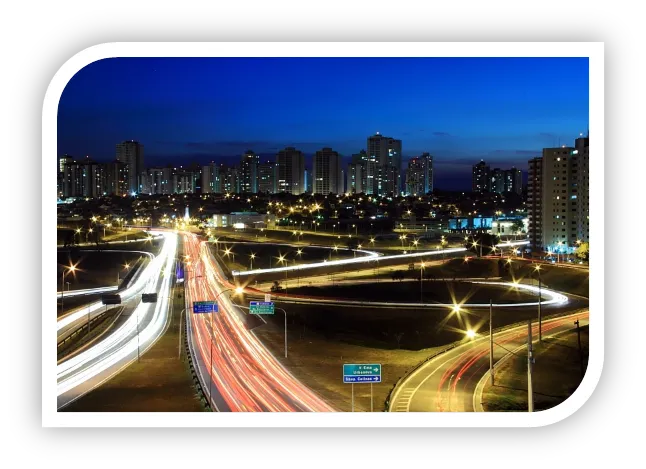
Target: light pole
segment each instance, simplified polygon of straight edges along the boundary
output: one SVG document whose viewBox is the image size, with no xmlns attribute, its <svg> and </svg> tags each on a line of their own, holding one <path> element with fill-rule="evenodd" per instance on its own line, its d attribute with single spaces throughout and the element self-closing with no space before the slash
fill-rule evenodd
<svg viewBox="0 0 646 469">
<path fill-rule="evenodd" d="M 489 313 L 489 325 L 490 347 L 490 367 L 491 385 L 494 386 L 494 377 L 493 356 L 493 335 L 492 320 L 493 312 L 492 305 L 492 301 L 490 298 Z"/>
<path fill-rule="evenodd" d="M 287 315 L 286 311 L 282 308 L 275 308 L 281 310 L 284 314 L 285 318 L 284 325 L 284 355 L 286 359 L 287 357 Z"/>
<path fill-rule="evenodd" d="M 423 262 L 421 262 L 420 267 L 420 303 L 423 303 L 423 271 L 425 267 L 425 263 Z"/>
<path fill-rule="evenodd" d="M 538 291 L 539 295 L 538 308 L 538 330 L 539 342 L 542 342 L 542 316 L 541 305 L 542 301 L 541 292 L 541 284 L 540 265 L 536 265 L 535 270 L 538 275 Z"/>
<path fill-rule="evenodd" d="M 181 346 L 182 326 L 182 316 L 183 314 L 186 310 L 186 308 L 183 308 L 180 313 L 179 332 L 178 352 L 178 359 L 181 359 Z"/>
<path fill-rule="evenodd" d="M 75 272 L 76 268 L 75 264 L 70 266 L 65 266 L 64 265 L 62 274 L 61 291 L 61 314 L 63 314 L 64 306 L 64 291 L 65 289 L 64 280 L 66 273 L 72 272 Z M 66 271 L 65 269 L 67 269 L 67 272 Z"/>
<path fill-rule="evenodd" d="M 255 255 L 253 252 L 250 256 L 250 270 L 253 270 L 253 259 L 255 259 Z"/>
<path fill-rule="evenodd" d="M 528 349 L 527 364 L 528 386 L 528 412 L 534 412 L 533 394 L 533 390 L 532 375 L 534 359 L 533 358 L 532 335 L 532 331 L 531 320 L 528 320 Z"/>
</svg>

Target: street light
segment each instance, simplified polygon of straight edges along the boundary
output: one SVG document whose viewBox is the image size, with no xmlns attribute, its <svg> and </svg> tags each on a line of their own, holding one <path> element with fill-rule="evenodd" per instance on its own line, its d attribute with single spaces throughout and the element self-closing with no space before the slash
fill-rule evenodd
<svg viewBox="0 0 646 469">
<path fill-rule="evenodd" d="M 425 263 L 422 261 L 420 265 L 420 303 L 423 303 L 423 271 L 425 267 Z"/>
<path fill-rule="evenodd" d="M 250 258 L 250 270 L 253 270 L 253 259 L 255 259 L 255 257 L 256 257 L 254 253 L 251 253 Z"/>
<path fill-rule="evenodd" d="M 542 300 L 541 293 L 541 282 L 540 269 L 540 265 L 536 265 L 535 270 L 537 272 L 538 276 L 539 297 L 538 306 L 538 328 L 539 342 L 542 342 L 542 319 L 541 304 Z"/>
<path fill-rule="evenodd" d="M 76 265 L 73 265 L 69 266 L 65 266 L 64 265 L 62 274 L 61 291 L 61 314 L 63 314 L 64 292 L 65 288 L 64 285 L 65 281 L 64 281 L 66 273 L 72 272 L 73 273 L 74 273 L 76 269 Z M 65 269 L 67 269 L 67 272 L 66 271 Z"/>
</svg>

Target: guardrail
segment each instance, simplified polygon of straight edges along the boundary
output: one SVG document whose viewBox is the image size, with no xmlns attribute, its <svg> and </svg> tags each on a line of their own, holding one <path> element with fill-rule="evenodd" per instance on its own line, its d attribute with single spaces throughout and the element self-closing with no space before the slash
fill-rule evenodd
<svg viewBox="0 0 646 469">
<path fill-rule="evenodd" d="M 89 322 L 86 322 L 80 327 L 70 334 L 66 336 L 66 338 L 61 341 L 57 343 L 57 348 L 59 348 L 69 340 L 78 334 L 82 331 L 87 329 L 89 324 L 90 326 L 94 323 L 99 319 L 106 315 L 109 311 L 111 312 L 114 308 L 109 308 L 99 314 L 95 316 L 90 318 Z"/>
<path fill-rule="evenodd" d="M 452 343 L 446 347 L 434 353 L 416 365 L 397 380 L 388 394 L 385 400 L 385 407 L 384 412 L 389 412 L 390 401 L 395 391 L 400 384 L 413 373 L 424 365 L 438 356 L 468 342 L 469 341 L 463 339 Z M 572 311 L 557 313 L 542 317 L 542 322 L 548 320 L 580 313 L 588 310 L 590 308 L 582 308 Z M 522 326 L 527 324 L 527 321 L 521 321 L 514 323 L 491 330 L 494 335 L 507 330 Z M 486 335 L 488 338 L 489 334 Z"/>
</svg>

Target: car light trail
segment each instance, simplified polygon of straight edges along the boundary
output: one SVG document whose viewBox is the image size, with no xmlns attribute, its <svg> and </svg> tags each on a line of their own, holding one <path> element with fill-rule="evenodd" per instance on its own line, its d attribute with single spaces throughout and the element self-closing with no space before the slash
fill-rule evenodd
<svg viewBox="0 0 646 469">
<path fill-rule="evenodd" d="M 103 340 L 87 350 L 65 361 L 57 366 L 57 392 L 59 397 L 58 408 L 68 404 L 90 390 L 104 379 L 104 374 L 115 372 L 137 356 L 137 349 L 145 350 L 161 335 L 168 318 L 167 314 L 177 243 L 176 233 L 164 233 L 165 242 L 161 252 L 148 266 L 151 270 L 145 279 L 141 278 L 142 288 L 134 291 L 130 298 L 136 298 L 136 291 L 152 293 L 158 292 L 158 303 L 139 303 L 128 319 L 116 330 Z M 69 392 L 83 384 L 87 385 L 75 392 Z"/>
<path fill-rule="evenodd" d="M 437 257 L 442 255 L 463 252 L 468 250 L 464 247 L 439 250 L 425 251 L 403 254 L 378 256 L 380 254 L 372 251 L 356 251 L 365 253 L 369 255 L 359 258 L 345 259 L 289 266 L 243 271 L 232 271 L 233 275 L 239 277 L 276 272 L 282 272 L 299 271 L 316 268 L 334 266 L 358 264 L 369 262 L 373 262 L 378 258 L 379 261 L 397 259 L 415 258 L 433 256 Z M 506 247 L 522 245 L 526 245 L 530 241 L 517 241 L 498 244 L 496 247 Z"/>
<path fill-rule="evenodd" d="M 141 292 L 158 273 L 160 263 L 161 259 L 150 253 L 144 252 L 140 253 L 150 256 L 151 260 L 139 276 L 135 279 L 134 283 L 120 293 L 123 302 L 127 301 Z M 64 315 L 58 318 L 57 325 L 57 330 L 59 335 L 68 331 L 75 322 L 87 320 L 87 315 L 106 308 L 101 301 L 97 301 L 88 305 L 83 306 Z"/>
<path fill-rule="evenodd" d="M 453 309 L 457 306 L 461 308 L 489 308 L 489 303 L 460 303 L 458 306 L 454 303 L 422 303 L 416 302 L 412 303 L 398 302 L 379 302 L 323 297 L 296 295 L 272 292 L 271 294 L 277 301 L 301 303 L 327 303 L 341 305 L 358 305 L 367 307 L 372 306 L 403 307 L 413 307 L 446 308 Z M 567 296 L 549 289 L 542 287 L 540 290 L 541 296 L 545 296 L 546 299 L 541 298 L 541 305 L 565 305 L 569 300 Z M 474 281 L 470 280 L 464 283 L 484 284 L 502 287 L 507 287 L 529 291 L 538 295 L 539 290 L 537 286 L 511 282 Z M 493 303 L 492 306 L 500 308 L 519 307 L 537 306 L 539 302 L 508 303 Z M 250 295 L 257 294 L 262 297 L 266 292 L 248 288 L 244 291 Z"/>
<path fill-rule="evenodd" d="M 264 346 L 248 328 L 243 320 L 245 315 L 223 292 L 234 287 L 225 279 L 221 269 L 217 264 L 207 243 L 198 239 L 194 234 L 186 233 L 183 238 L 185 254 L 189 255 L 194 264 L 186 279 L 187 302 L 218 299 L 219 312 L 214 314 L 189 314 L 190 340 L 195 351 L 194 361 L 200 369 L 199 375 L 205 380 L 205 391 L 210 388 L 209 379 L 220 396 L 210 396 L 212 403 L 221 402 L 228 408 L 223 410 L 260 412 L 265 411 L 281 411 L 285 412 L 302 411 L 331 411 L 335 410 L 308 388 L 291 375 Z"/>
<path fill-rule="evenodd" d="M 61 292 L 57 292 L 57 298 L 63 296 L 66 298 L 74 296 L 87 295 L 91 295 L 96 294 L 116 291 L 118 288 L 118 286 L 107 286 L 105 287 L 101 287 L 86 289 L 79 289 L 75 290 L 65 291 L 64 294 Z"/>
<path fill-rule="evenodd" d="M 384 260 L 433 256 L 448 254 L 466 251 L 466 248 L 452 248 L 452 249 L 418 252 L 410 254 L 403 254 L 378 256 L 378 253 L 372 253 L 376 255 L 369 255 L 364 257 L 321 262 L 291 266 L 252 270 L 246 271 L 233 271 L 232 274 L 239 277 L 267 273 L 274 272 L 297 271 L 323 267 L 358 264 L 368 262 L 373 262 L 377 259 L 380 261 Z"/>
</svg>

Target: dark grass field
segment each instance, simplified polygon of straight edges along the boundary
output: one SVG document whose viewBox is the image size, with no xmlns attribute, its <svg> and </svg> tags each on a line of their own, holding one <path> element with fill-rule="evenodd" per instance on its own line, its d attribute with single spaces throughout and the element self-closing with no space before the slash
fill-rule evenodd
<svg viewBox="0 0 646 469">
<path fill-rule="evenodd" d="M 129 270 L 125 268 L 126 263 L 132 266 L 142 255 L 138 253 L 104 251 L 100 252 L 80 252 L 80 250 L 58 250 L 57 255 L 57 289 L 61 291 L 62 271 L 62 266 L 76 265 L 77 271 L 65 274 L 65 282 L 70 282 L 69 289 L 72 290 L 117 285 L 117 278 L 125 276 Z"/>
<path fill-rule="evenodd" d="M 318 304 L 295 304 L 276 301 L 276 306 L 285 309 L 288 315 L 288 330 L 299 337 L 314 333 L 333 344 L 350 344 L 387 350 L 398 349 L 417 350 L 445 345 L 464 338 L 466 330 L 473 329 L 477 331 L 488 327 L 489 312 L 487 308 L 464 310 L 457 314 L 447 309 L 353 307 Z M 494 327 L 500 327 L 535 318 L 537 313 L 536 307 L 521 307 L 519 308 L 494 308 Z M 280 327 L 284 326 L 284 314 L 278 308 L 274 316 L 264 316 L 265 319 Z M 555 314 L 557 311 L 544 308 L 544 315 Z"/>
<path fill-rule="evenodd" d="M 471 303 L 488 303 L 491 299 L 494 303 L 509 304 L 524 302 L 537 301 L 537 296 L 525 291 L 511 288 L 482 285 L 466 282 L 440 281 L 427 281 L 421 282 L 417 281 L 383 281 L 378 284 L 366 283 L 355 285 L 340 285 L 291 287 L 288 293 L 296 295 L 357 300 L 373 302 L 448 303 L 454 304 Z"/>
<path fill-rule="evenodd" d="M 554 338 L 545 338 L 543 344 L 536 344 L 534 348 L 535 356 L 535 363 L 533 371 L 534 409 L 537 411 L 549 409 L 563 403 L 578 387 L 582 379 L 581 370 L 581 361 L 578 347 L 577 334 L 575 329 Z M 493 387 L 487 382 L 483 391 L 483 406 L 486 411 L 500 412 L 509 411 L 527 411 L 527 353 L 525 349 L 502 364 L 496 372 L 496 383 Z M 584 325 L 581 329 L 581 337 L 584 371 L 587 367 L 587 360 L 589 349 L 589 327 Z"/>
<path fill-rule="evenodd" d="M 373 363 L 382 364 L 382 382 L 373 385 L 373 411 L 378 412 L 385 411 L 385 401 L 394 384 L 418 363 L 434 353 L 437 349 L 427 349 L 416 351 L 393 349 L 379 349 L 341 342 L 331 343 L 315 333 L 309 332 L 302 336 L 295 332 L 290 332 L 288 338 L 288 357 L 284 359 L 284 337 L 282 328 L 269 324 L 256 328 L 255 333 L 277 358 L 294 376 L 320 395 L 339 411 L 351 412 L 351 385 L 342 382 L 342 367 L 344 363 Z M 355 412 L 370 412 L 370 384 L 354 385 L 355 403 Z"/>
</svg>

